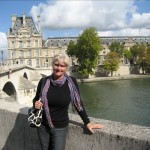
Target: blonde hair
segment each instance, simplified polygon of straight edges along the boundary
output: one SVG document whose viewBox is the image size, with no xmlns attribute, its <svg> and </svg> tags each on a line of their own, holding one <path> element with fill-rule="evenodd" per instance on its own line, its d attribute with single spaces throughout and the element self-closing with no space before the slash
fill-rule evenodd
<svg viewBox="0 0 150 150">
<path fill-rule="evenodd" d="M 68 69 L 69 65 L 69 58 L 67 54 L 59 54 L 55 55 L 52 62 L 52 66 L 54 66 L 54 64 L 57 60 L 59 63 L 65 63 L 65 64 Z"/>
</svg>

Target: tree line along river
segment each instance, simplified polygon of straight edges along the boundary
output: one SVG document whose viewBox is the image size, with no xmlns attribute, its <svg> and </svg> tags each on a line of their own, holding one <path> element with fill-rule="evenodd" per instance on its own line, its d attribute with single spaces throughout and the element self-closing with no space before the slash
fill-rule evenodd
<svg viewBox="0 0 150 150">
<path fill-rule="evenodd" d="M 86 108 L 87 114 L 91 117 L 99 118 L 109 120 L 121 122 L 133 124 L 145 126 L 150 126 L 150 90 L 149 92 L 150 86 L 150 79 L 131 79 L 129 80 L 124 80 L 106 81 L 102 81 L 90 83 L 79 83 L 80 92 L 82 100 Z"/>
</svg>

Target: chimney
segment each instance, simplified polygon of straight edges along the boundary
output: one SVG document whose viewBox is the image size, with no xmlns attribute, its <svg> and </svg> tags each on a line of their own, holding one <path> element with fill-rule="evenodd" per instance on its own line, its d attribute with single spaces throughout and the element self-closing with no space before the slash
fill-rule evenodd
<svg viewBox="0 0 150 150">
<path fill-rule="evenodd" d="M 11 16 L 12 22 L 12 29 L 14 26 L 17 18 L 15 14 Z"/>
<path fill-rule="evenodd" d="M 40 15 L 37 16 L 38 24 L 38 28 L 39 34 L 41 32 L 40 21 Z"/>
<path fill-rule="evenodd" d="M 22 14 L 23 18 L 23 27 L 27 26 L 26 25 L 25 17 L 25 13 Z"/>
</svg>

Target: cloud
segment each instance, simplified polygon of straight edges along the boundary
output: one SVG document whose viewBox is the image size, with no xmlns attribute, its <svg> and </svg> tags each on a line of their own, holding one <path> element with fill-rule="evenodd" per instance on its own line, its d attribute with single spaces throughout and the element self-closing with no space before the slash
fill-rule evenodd
<svg viewBox="0 0 150 150">
<path fill-rule="evenodd" d="M 0 51 L 4 51 L 3 52 L 4 59 L 7 59 L 8 55 L 7 42 L 7 37 L 5 33 L 1 32 L 0 33 Z"/>
<path fill-rule="evenodd" d="M 101 37 L 106 36 L 140 36 L 138 35 L 142 36 L 140 35 L 145 36 L 150 35 L 150 30 L 146 29 L 135 29 L 128 28 L 124 29 L 115 31 L 110 31 L 102 32 L 98 31 L 98 35 Z"/>
<path fill-rule="evenodd" d="M 127 33 L 129 34 L 134 33 L 135 35 L 139 34 L 139 36 L 141 32 L 145 34 L 149 32 L 148 27 L 149 29 L 148 23 L 150 19 L 150 15 L 149 13 L 139 14 L 137 11 L 138 9 L 134 2 L 136 1 L 102 1 L 94 1 L 90 0 L 86 1 L 82 1 L 78 0 L 79 1 L 52 1 L 54 2 L 49 1 L 46 3 L 41 3 L 37 6 L 33 6 L 30 13 L 36 22 L 37 20 L 37 15 L 41 15 L 41 27 L 44 29 L 54 30 L 61 29 L 75 29 L 75 28 L 80 30 L 89 27 L 93 26 L 96 27 L 99 33 L 103 33 L 104 35 L 115 34 L 119 35 Z"/>
<path fill-rule="evenodd" d="M 144 13 L 142 14 L 134 14 L 132 19 L 131 22 L 131 27 L 134 28 L 141 28 L 150 29 L 149 23 L 150 17 L 150 13 Z"/>
</svg>

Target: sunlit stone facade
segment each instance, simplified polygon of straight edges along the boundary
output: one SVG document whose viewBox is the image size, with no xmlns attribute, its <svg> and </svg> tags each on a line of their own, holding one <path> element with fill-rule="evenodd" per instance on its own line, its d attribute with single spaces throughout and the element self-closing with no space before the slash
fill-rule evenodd
<svg viewBox="0 0 150 150">
<path fill-rule="evenodd" d="M 8 51 L 9 63 L 12 64 L 27 64 L 31 66 L 39 66 L 39 64 L 37 62 L 38 59 L 39 63 L 41 59 L 40 58 L 42 51 L 42 35 L 40 29 L 40 16 L 37 17 L 38 21 L 38 26 L 36 27 L 31 17 L 26 17 L 24 13 L 22 16 L 23 17 L 17 17 L 16 15 L 12 15 L 12 26 L 9 30 L 8 37 L 7 35 L 8 41 Z"/>
<path fill-rule="evenodd" d="M 7 37 L 8 41 L 9 63 L 10 64 L 26 64 L 30 66 L 40 68 L 47 67 L 51 66 L 51 62 L 54 56 L 55 55 L 61 53 L 66 53 L 67 47 L 69 43 L 70 40 L 73 40 L 76 44 L 77 38 L 78 37 L 63 37 L 49 38 L 45 40 L 42 39 L 42 35 L 40 27 L 40 16 L 37 16 L 38 23 L 36 25 L 33 20 L 32 17 L 26 17 L 24 13 L 23 12 L 22 17 L 17 17 L 16 15 L 12 15 L 12 26 L 9 30 L 8 36 Z M 99 55 L 99 59 L 98 64 L 101 65 L 103 60 L 105 59 L 105 55 L 109 52 L 109 46 L 112 42 L 116 41 L 124 44 L 125 48 L 128 49 L 136 43 L 150 43 L 150 36 L 130 37 L 120 36 L 118 36 L 113 37 L 100 37 L 103 48 Z M 124 60 L 124 58 L 121 59 L 121 64 L 123 65 L 130 62 Z"/>
</svg>

